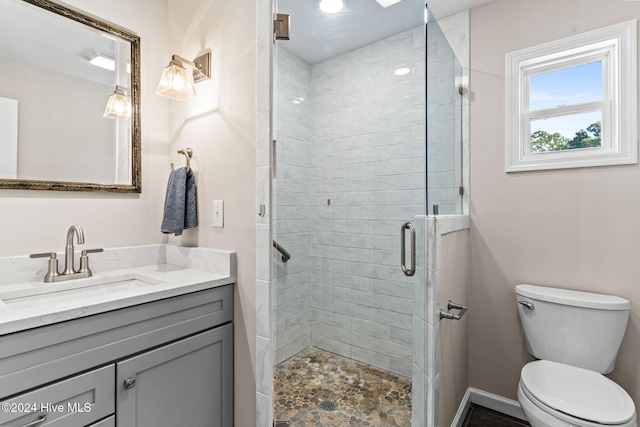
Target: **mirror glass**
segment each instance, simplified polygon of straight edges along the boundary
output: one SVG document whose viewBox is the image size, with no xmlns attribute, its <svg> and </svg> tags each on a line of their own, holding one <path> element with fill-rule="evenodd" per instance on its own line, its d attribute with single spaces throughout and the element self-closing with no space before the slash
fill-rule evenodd
<svg viewBox="0 0 640 427">
<path fill-rule="evenodd" d="M 50 190 L 140 192 L 139 67 L 139 38 L 135 35 L 88 15 L 44 0 L 3 0 L 0 4 L 0 188 Z M 105 110 L 116 89 L 125 96 L 124 113 L 115 118 L 108 117 Z"/>
</svg>

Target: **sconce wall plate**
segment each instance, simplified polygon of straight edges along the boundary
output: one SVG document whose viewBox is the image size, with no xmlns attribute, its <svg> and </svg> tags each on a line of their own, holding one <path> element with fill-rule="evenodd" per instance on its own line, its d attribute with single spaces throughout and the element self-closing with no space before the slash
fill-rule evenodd
<svg viewBox="0 0 640 427">
<path fill-rule="evenodd" d="M 210 78 L 211 74 L 211 51 L 204 54 L 195 58 L 193 62 L 194 64 L 194 83 Z"/>
</svg>

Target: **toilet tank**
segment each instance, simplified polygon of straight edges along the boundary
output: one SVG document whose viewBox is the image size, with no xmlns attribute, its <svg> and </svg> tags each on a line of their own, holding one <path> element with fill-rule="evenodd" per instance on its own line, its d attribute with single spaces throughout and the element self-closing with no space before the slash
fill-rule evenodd
<svg viewBox="0 0 640 427">
<path fill-rule="evenodd" d="M 615 366 L 615 361 L 625 330 L 631 305 L 629 301 L 621 297 L 556 288 L 523 284 L 515 286 L 520 318 L 523 326 L 527 348 L 534 357 L 583 368 L 605 374 L 611 372 Z"/>
</svg>

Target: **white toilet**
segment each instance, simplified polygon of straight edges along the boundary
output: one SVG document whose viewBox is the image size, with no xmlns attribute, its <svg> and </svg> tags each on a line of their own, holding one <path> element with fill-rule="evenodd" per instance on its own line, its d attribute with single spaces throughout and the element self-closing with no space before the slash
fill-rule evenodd
<svg viewBox="0 0 640 427">
<path fill-rule="evenodd" d="M 628 300 L 614 296 L 523 284 L 516 286 L 518 308 L 524 331 L 527 348 L 531 354 L 539 360 L 528 363 L 522 370 L 518 391 L 518 399 L 529 422 L 534 427 L 637 427 L 635 407 L 631 398 L 619 385 L 602 375 L 611 372 L 615 366 L 615 360 L 624 334 L 631 305 Z"/>
</svg>

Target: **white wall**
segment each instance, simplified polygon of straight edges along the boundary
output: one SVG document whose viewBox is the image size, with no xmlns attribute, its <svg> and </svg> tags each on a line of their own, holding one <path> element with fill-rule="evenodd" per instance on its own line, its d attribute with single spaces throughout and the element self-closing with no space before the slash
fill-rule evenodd
<svg viewBox="0 0 640 427">
<path fill-rule="evenodd" d="M 640 287 L 637 282 L 640 275 L 640 166 L 636 165 L 513 173 L 504 173 L 505 119 L 505 53 L 640 17 L 640 5 L 636 2 L 616 2 L 599 0 L 496 0 L 486 5 L 471 10 L 471 107 L 472 161 L 470 310 L 470 380 L 472 386 L 510 398 L 515 398 L 521 367 L 531 359 L 526 350 L 515 301 L 514 287 L 521 282 L 619 295 L 632 301 L 632 310 L 615 370 L 610 376 L 630 393 L 640 409 Z"/>
<path fill-rule="evenodd" d="M 197 177 L 199 226 L 194 229 L 186 230 L 182 237 L 170 237 L 170 242 L 237 251 L 238 279 L 235 296 L 234 331 L 235 369 L 235 425 L 248 427 L 255 424 L 255 348 L 256 218 L 256 35 L 255 2 L 248 0 L 169 0 L 169 40 L 170 52 L 191 60 L 207 48 L 212 50 L 212 78 L 196 85 L 197 97 L 183 102 L 170 100 L 170 133 L 169 158 L 177 167 L 185 165 L 185 157 L 176 151 L 187 146 L 193 149 L 192 167 Z M 212 228 L 212 200 L 224 200 L 224 228 Z M 171 57 L 168 52 L 164 64 L 148 72 L 156 74 L 156 80 Z M 165 176 L 170 172 L 167 165 Z"/>
<path fill-rule="evenodd" d="M 76 222 L 84 228 L 87 247 L 115 247 L 163 242 L 164 238 L 159 231 L 166 182 L 168 129 L 166 125 L 168 111 L 166 102 L 155 95 L 156 76 L 152 70 L 161 70 L 167 56 L 166 50 L 167 8 L 165 2 L 154 0 L 142 0 L 132 3 L 125 0 L 87 2 L 79 0 L 68 1 L 68 3 L 89 13 L 122 26 L 138 34 L 141 38 L 142 66 L 142 106 L 143 192 L 139 195 L 105 194 L 11 190 L 0 190 L 0 223 L 4 224 L 0 256 L 19 255 L 47 251 L 63 251 L 67 227 Z"/>
</svg>

